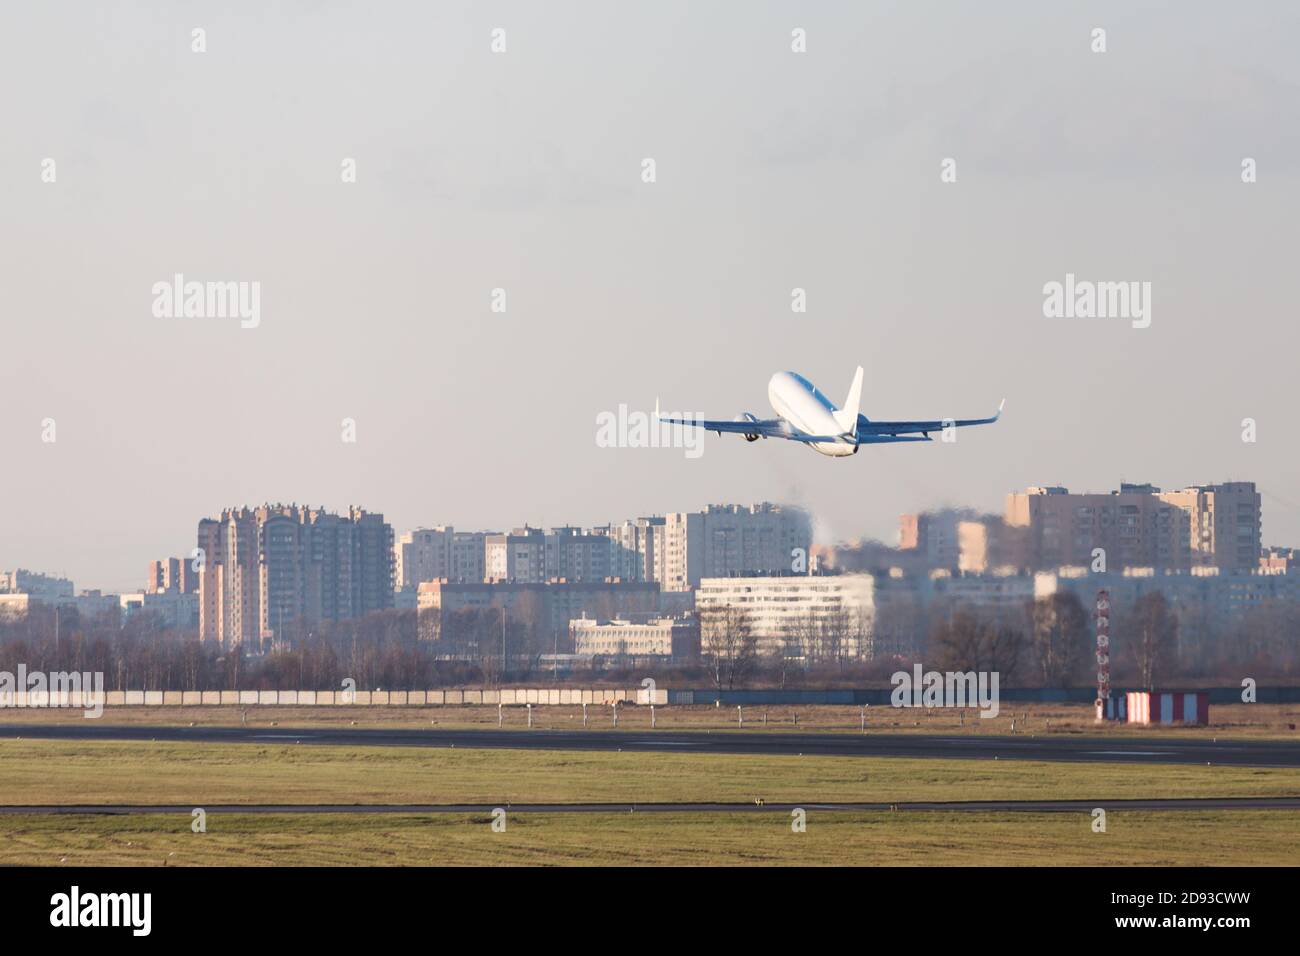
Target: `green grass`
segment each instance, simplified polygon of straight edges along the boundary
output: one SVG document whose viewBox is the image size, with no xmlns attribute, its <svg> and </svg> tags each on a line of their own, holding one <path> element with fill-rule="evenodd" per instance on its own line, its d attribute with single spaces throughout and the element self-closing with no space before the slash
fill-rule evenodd
<svg viewBox="0 0 1300 956">
<path fill-rule="evenodd" d="M 1095 722 L 1092 705 L 1074 704 L 1007 703 L 997 718 L 984 719 L 969 709 L 963 718 L 956 709 L 897 709 L 885 706 L 867 707 L 868 733 L 971 735 L 1010 734 L 1014 718 L 1017 734 L 1125 737 L 1163 737 L 1300 739 L 1300 704 L 1279 705 L 1257 704 L 1212 705 L 1210 727 L 1148 726 Z M 191 707 L 115 707 L 106 709 L 100 723 L 120 725 L 307 727 L 497 729 L 498 715 L 496 705 L 462 706 L 390 707 L 377 705 L 302 707 L 257 706 Z M 861 733 L 861 708 L 854 706 L 745 706 L 743 728 L 738 726 L 735 707 L 657 706 L 654 720 L 659 730 L 757 733 L 770 732 Z M 0 724 L 86 724 L 82 710 L 15 708 L 0 710 Z M 581 730 L 582 707 L 570 705 L 532 707 L 533 721 L 536 729 Z M 649 707 L 620 707 L 618 731 L 631 733 L 651 732 Z M 590 730 L 614 731 L 611 709 L 603 706 L 589 707 Z M 519 730 L 527 728 L 527 711 L 521 705 L 504 708 L 504 728 Z"/>
<path fill-rule="evenodd" d="M 993 799 L 1112 799 L 1145 797 L 1270 796 L 1300 794 L 1300 769 L 1186 765 L 1145 765 L 882 758 L 493 750 L 200 743 L 26 740 L 0 739 L 0 802 L 7 804 L 157 803 L 198 805 L 232 803 L 425 803 L 749 801 L 759 798 L 772 802 L 972 800 Z"/>
<path fill-rule="evenodd" d="M 208 815 L 206 833 L 191 833 L 189 814 L 132 816 L 0 816 L 0 865 L 564 865 L 1146 865 L 1292 865 L 1300 855 L 1300 828 L 1291 812 L 1111 812 L 1106 833 L 1093 833 L 1088 813 L 986 814 L 944 812 L 810 813 L 805 833 L 793 834 L 787 814 L 545 814 L 508 816 L 505 833 L 493 833 L 487 815 Z"/>
<path fill-rule="evenodd" d="M 505 834 L 492 832 L 487 815 L 315 815 L 208 813 L 206 834 L 192 834 L 190 814 L 0 816 L 0 864 L 85 865 L 601 864 L 605 865 L 794 864 L 1082 864 L 1089 865 L 1292 864 L 1300 855 L 1300 813 L 1285 811 L 1109 811 L 1107 834 L 1094 834 L 1087 813 L 813 812 L 806 833 L 794 834 L 785 812 L 680 814 L 676 813 L 511 814 Z M 875 758 L 574 752 L 150 742 L 0 740 L 0 801 L 9 804 L 86 803 L 165 803 L 198 808 L 227 803 L 455 803 L 718 801 L 821 802 L 1072 798 L 1104 801 L 1129 797 L 1300 795 L 1300 769 L 1211 766 L 1042 763 Z"/>
</svg>

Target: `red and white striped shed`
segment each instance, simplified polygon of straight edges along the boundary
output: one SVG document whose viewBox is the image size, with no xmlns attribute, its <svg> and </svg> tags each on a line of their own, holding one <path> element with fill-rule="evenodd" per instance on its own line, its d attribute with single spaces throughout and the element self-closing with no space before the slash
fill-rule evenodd
<svg viewBox="0 0 1300 956">
<path fill-rule="evenodd" d="M 1201 725 L 1208 725 L 1208 713 L 1209 695 L 1207 691 L 1176 692 L 1132 691 L 1126 694 L 1127 722 L 1139 724 L 1166 724 L 1181 723 Z"/>
</svg>

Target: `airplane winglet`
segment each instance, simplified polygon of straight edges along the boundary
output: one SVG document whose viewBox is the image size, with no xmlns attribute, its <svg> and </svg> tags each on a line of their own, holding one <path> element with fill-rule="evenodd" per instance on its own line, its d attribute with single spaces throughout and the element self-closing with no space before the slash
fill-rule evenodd
<svg viewBox="0 0 1300 956">
<path fill-rule="evenodd" d="M 997 416 L 1001 415 L 1005 406 L 1006 398 L 1004 397 L 1001 401 L 998 407 L 997 412 Z"/>
<path fill-rule="evenodd" d="M 656 398 L 654 414 L 655 421 L 658 422 L 661 420 L 660 409 L 660 402 L 658 396 Z"/>
</svg>

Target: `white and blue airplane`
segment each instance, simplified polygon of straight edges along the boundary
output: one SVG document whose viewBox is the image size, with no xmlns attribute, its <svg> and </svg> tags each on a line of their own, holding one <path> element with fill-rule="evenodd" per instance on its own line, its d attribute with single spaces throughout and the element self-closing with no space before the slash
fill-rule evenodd
<svg viewBox="0 0 1300 956">
<path fill-rule="evenodd" d="M 768 383 L 769 401 L 778 418 L 762 420 L 748 411 L 729 421 L 663 418 L 656 400 L 655 419 L 664 423 L 701 427 L 712 432 L 742 434 L 749 443 L 761 438 L 780 438 L 804 443 L 823 455 L 840 458 L 856 454 L 861 445 L 921 441 L 931 441 L 930 433 L 952 428 L 993 423 L 998 420 L 1005 404 L 1004 398 L 993 417 L 960 420 L 948 419 L 911 421 L 873 421 L 858 413 L 864 370 L 859 365 L 843 407 L 838 408 L 816 387 L 800 374 L 789 371 L 777 372 Z"/>
</svg>

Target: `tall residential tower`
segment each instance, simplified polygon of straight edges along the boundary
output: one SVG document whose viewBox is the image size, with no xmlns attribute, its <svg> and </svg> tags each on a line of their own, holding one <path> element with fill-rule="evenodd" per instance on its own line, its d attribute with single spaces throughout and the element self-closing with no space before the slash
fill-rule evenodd
<svg viewBox="0 0 1300 956">
<path fill-rule="evenodd" d="M 227 509 L 217 519 L 201 519 L 197 531 L 202 566 L 199 574 L 200 638 L 219 641 L 225 648 L 246 644 L 259 652 L 266 642 L 283 637 L 289 624 L 345 620 L 393 606 L 393 532 L 382 516 L 352 507 L 345 516 L 296 505 L 265 505 L 255 508 Z"/>
</svg>

